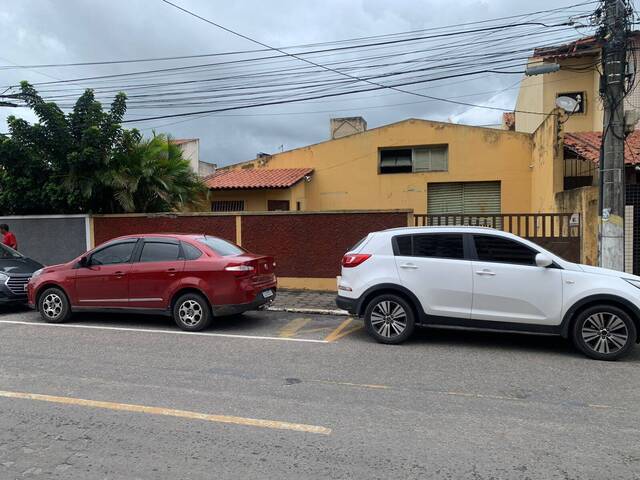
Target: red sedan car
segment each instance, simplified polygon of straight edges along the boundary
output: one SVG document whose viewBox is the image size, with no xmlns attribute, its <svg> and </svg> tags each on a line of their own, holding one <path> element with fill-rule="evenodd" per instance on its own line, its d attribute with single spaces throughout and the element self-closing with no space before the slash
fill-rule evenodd
<svg viewBox="0 0 640 480">
<path fill-rule="evenodd" d="M 273 257 L 252 254 L 234 244 L 219 238 L 203 235 L 144 234 L 122 237 L 108 241 L 68 263 L 44 268 L 35 272 L 27 287 L 29 305 L 38 310 L 45 321 L 52 323 L 64 322 L 73 312 L 86 311 L 130 312 L 171 315 L 178 326 L 186 331 L 198 331 L 207 327 L 214 316 L 223 316 L 264 308 L 275 299 L 277 282 Z"/>
</svg>

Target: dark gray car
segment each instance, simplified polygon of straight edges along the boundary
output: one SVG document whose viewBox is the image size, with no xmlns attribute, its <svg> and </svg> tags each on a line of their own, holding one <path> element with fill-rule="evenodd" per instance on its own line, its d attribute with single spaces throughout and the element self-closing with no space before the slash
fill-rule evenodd
<svg viewBox="0 0 640 480">
<path fill-rule="evenodd" d="M 36 261 L 24 256 L 6 245 L 0 244 L 0 304 L 26 303 L 27 299 L 26 287 L 29 280 L 35 271 L 36 271 L 44 266 Z"/>
</svg>

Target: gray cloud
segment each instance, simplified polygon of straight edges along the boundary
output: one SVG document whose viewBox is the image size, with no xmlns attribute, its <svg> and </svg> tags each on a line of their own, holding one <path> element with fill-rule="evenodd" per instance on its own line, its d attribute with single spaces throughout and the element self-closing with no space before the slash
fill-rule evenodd
<svg viewBox="0 0 640 480">
<path fill-rule="evenodd" d="M 188 16 L 156 0 L 22 0 L 5 4 L 0 9 L 0 64 L 31 64 L 184 55 L 257 48 L 252 44 Z M 542 0 L 530 4 L 505 0 L 459 0 L 455 2 L 443 0 L 375 0 L 361 1 L 327 0 L 320 2 L 246 0 L 238 2 L 212 2 L 204 0 L 175 0 L 180 4 L 220 23 L 268 43 L 280 46 L 372 35 L 461 23 L 557 7 L 557 2 Z M 282 144 L 286 150 L 327 139 L 329 117 L 363 115 L 372 127 L 412 117 L 445 120 L 451 118 L 462 123 L 484 124 L 500 122 L 499 112 L 425 101 L 411 95 L 377 91 L 370 94 L 279 106 L 256 108 L 187 121 L 169 119 L 140 124 L 141 129 L 155 126 L 158 132 L 167 132 L 176 137 L 199 137 L 201 141 L 201 158 L 222 165 L 251 158 L 258 152 L 276 152 Z M 486 91 L 495 92 L 466 100 L 482 104 L 488 103 L 507 108 L 513 107 L 518 90 L 512 89 L 496 95 L 495 91 L 513 84 L 518 76 L 492 76 L 468 80 L 410 87 L 430 95 L 452 97 Z M 0 70 L 0 85 L 14 84 L 23 79 L 36 83 L 58 78 L 74 78 L 156 67 L 161 64 L 142 64 L 38 69 L 34 70 Z M 6 131 L 6 116 L 13 113 L 34 120 L 30 112 L 0 107 L 0 132 Z M 161 114 L 167 112 L 145 111 L 143 113 Z M 83 82 L 81 86 L 92 87 L 91 82 Z"/>
</svg>

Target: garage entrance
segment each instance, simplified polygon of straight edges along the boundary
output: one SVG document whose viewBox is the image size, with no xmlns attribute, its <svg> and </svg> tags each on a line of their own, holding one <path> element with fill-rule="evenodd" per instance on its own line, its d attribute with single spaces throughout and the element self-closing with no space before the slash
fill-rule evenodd
<svg viewBox="0 0 640 480">
<path fill-rule="evenodd" d="M 501 190 L 499 181 L 493 182 L 463 182 L 431 183 L 427 184 L 427 213 L 431 215 L 437 215 L 450 213 L 494 215 L 501 213 Z"/>
</svg>

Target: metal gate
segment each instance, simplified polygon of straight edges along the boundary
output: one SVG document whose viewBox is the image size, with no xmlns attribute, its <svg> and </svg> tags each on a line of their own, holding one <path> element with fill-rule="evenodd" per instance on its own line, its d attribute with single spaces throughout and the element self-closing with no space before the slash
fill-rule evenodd
<svg viewBox="0 0 640 480">
<path fill-rule="evenodd" d="M 575 213 L 494 214 L 496 215 L 478 214 L 463 214 L 447 213 L 445 214 L 414 214 L 414 222 L 416 226 L 483 226 L 506 231 L 527 239 L 571 262 L 580 262 L 581 256 L 581 214 Z"/>
</svg>

